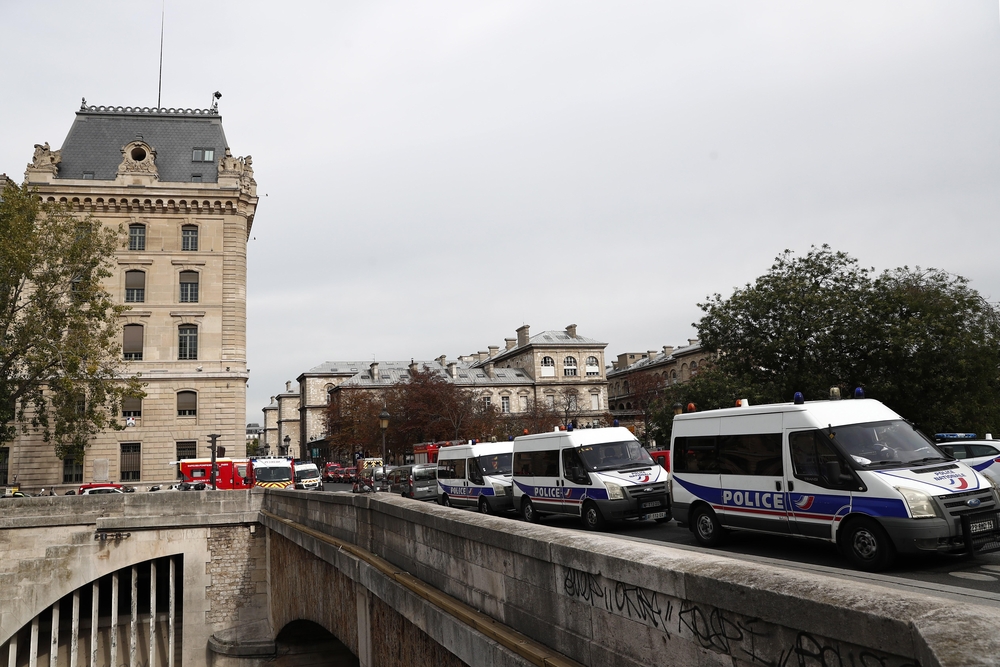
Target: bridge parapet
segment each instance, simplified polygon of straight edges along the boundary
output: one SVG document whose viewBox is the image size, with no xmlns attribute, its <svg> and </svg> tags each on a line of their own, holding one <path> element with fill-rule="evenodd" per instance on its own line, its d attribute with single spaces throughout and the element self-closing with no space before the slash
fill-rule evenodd
<svg viewBox="0 0 1000 667">
<path fill-rule="evenodd" d="M 386 495 L 366 496 L 269 491 L 262 507 L 269 513 L 368 549 L 406 572 L 521 633 L 581 663 L 589 665 L 816 664 L 839 665 L 879 665 L 883 667 L 1000 665 L 1000 610 L 891 588 L 860 577 L 856 580 L 734 559 L 714 554 L 624 540 L 424 504 Z"/>
</svg>

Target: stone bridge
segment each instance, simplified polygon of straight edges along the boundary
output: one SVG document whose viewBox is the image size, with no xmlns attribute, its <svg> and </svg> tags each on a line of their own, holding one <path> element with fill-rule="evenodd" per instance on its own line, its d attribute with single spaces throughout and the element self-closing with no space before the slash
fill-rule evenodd
<svg viewBox="0 0 1000 667">
<path fill-rule="evenodd" d="M 221 491 L 3 500 L 0 509 L 0 657 L 9 666 L 242 666 L 292 663 L 278 648 L 291 627 L 333 634 L 346 660 L 334 663 L 335 649 L 327 653 L 330 664 L 373 666 L 657 665 L 878 666 L 882 667 L 1000 665 L 1000 610 L 854 580 L 742 561 L 716 555 L 531 524 L 392 497 L 290 491 L 246 492 Z"/>
</svg>

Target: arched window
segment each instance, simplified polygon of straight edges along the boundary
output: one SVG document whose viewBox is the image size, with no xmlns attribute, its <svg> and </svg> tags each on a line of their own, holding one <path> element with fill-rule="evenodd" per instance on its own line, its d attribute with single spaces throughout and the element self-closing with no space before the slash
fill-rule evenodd
<svg viewBox="0 0 1000 667">
<path fill-rule="evenodd" d="M 193 391 L 181 391 L 177 393 L 177 416 L 197 416 L 197 393 Z"/>
<path fill-rule="evenodd" d="M 180 325 L 179 330 L 178 360 L 197 360 L 198 356 L 198 330 L 196 326 L 192 325 Z"/>
<path fill-rule="evenodd" d="M 553 358 L 548 356 L 544 356 L 541 361 L 541 377 L 555 377 L 555 362 Z"/>
<path fill-rule="evenodd" d="M 670 375 L 671 383 L 676 383 L 677 381 L 677 372 L 676 370 L 672 370 Z"/>
<path fill-rule="evenodd" d="M 591 377 L 600 375 L 600 366 L 597 357 L 593 356 L 588 356 L 586 360 L 586 367 L 585 371 L 587 376 L 591 376 Z"/>
<path fill-rule="evenodd" d="M 146 247 L 146 226 L 142 224 L 131 224 L 129 227 L 129 251 L 145 251 Z"/>
<path fill-rule="evenodd" d="M 145 272 L 140 270 L 131 270 L 125 272 L 125 303 L 140 303 L 144 302 L 145 283 Z"/>
<path fill-rule="evenodd" d="M 123 350 L 124 360 L 129 361 L 139 361 L 143 359 L 143 325 L 131 324 L 133 325 L 125 325 L 123 329 Z"/>
<path fill-rule="evenodd" d="M 625 394 L 629 394 L 629 383 L 627 380 L 623 382 L 623 389 Z"/>
<path fill-rule="evenodd" d="M 184 225 L 182 228 L 182 251 L 198 251 L 198 227 L 194 225 Z"/>
<path fill-rule="evenodd" d="M 198 294 L 199 286 L 199 274 L 194 271 L 182 271 L 180 274 L 180 303 L 197 303 L 199 300 Z"/>
<path fill-rule="evenodd" d="M 564 376 L 577 376 L 577 362 L 576 358 L 571 356 L 566 356 L 563 363 L 564 372 Z"/>
</svg>

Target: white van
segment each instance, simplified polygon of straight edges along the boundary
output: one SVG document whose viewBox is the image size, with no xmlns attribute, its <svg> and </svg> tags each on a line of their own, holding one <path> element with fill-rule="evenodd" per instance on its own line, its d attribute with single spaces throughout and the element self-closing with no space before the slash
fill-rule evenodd
<svg viewBox="0 0 1000 667">
<path fill-rule="evenodd" d="M 981 551 L 1000 548 L 999 492 L 994 483 L 946 453 L 892 410 L 873 399 L 803 402 L 798 394 L 794 403 L 737 407 L 674 416 L 671 444 L 671 498 L 675 518 L 689 526 L 700 544 L 713 547 L 721 542 L 728 527 L 822 539 L 837 543 L 850 561 L 860 569 L 877 570 L 887 567 L 896 553 Z"/>
<path fill-rule="evenodd" d="M 666 490 L 667 472 L 655 462 L 630 431 L 622 427 L 559 431 L 517 437 L 514 441 L 513 491 L 515 507 L 528 522 L 535 522 L 544 514 L 568 514 L 582 517 L 587 528 L 593 530 L 601 529 L 607 521 L 631 518 L 648 519 L 664 522 L 671 519 L 669 500 Z"/>
<path fill-rule="evenodd" d="M 513 508 L 511 492 L 511 464 L 512 442 L 455 445 L 440 448 L 438 452 L 437 471 L 438 499 L 441 505 L 476 508 L 483 513 L 492 514 L 509 511 Z"/>
<path fill-rule="evenodd" d="M 301 462 L 297 461 L 294 465 L 294 477 L 295 481 L 294 488 L 303 490 L 323 490 L 323 484 L 319 469 L 315 463 Z"/>
</svg>

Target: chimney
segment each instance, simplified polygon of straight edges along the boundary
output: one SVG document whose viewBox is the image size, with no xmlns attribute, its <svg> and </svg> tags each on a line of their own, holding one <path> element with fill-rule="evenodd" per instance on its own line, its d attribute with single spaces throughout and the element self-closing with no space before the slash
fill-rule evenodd
<svg viewBox="0 0 1000 667">
<path fill-rule="evenodd" d="M 446 364 L 447 359 L 446 355 L 440 355 L 436 360 L 441 366 L 445 366 Z"/>
<path fill-rule="evenodd" d="M 447 372 L 449 376 L 453 379 L 457 377 L 457 362 L 452 362 L 447 364 Z"/>
<path fill-rule="evenodd" d="M 408 367 L 410 372 L 412 373 L 416 373 L 418 369 L 418 365 L 411 357 L 411 361 Z"/>
<path fill-rule="evenodd" d="M 497 356 L 499 350 L 499 346 L 488 346 L 489 354 L 489 358 L 491 358 L 495 356 Z"/>
<path fill-rule="evenodd" d="M 485 370 L 487 377 L 492 378 L 496 377 L 494 367 L 494 362 L 489 362 L 485 364 Z"/>
<path fill-rule="evenodd" d="M 271 396 L 270 399 L 270 403 L 274 403 L 275 401 L 275 396 Z"/>
<path fill-rule="evenodd" d="M 517 338 L 505 338 L 505 351 L 512 349 L 517 345 Z"/>
<path fill-rule="evenodd" d="M 378 362 L 372 362 L 370 365 L 370 374 L 372 380 L 378 380 L 379 376 L 379 366 Z"/>
<path fill-rule="evenodd" d="M 528 344 L 530 338 L 529 331 L 529 325 L 524 325 L 516 330 L 517 336 L 517 346 L 520 347 L 524 346 Z"/>
<path fill-rule="evenodd" d="M 650 361 L 654 359 L 658 354 L 658 350 L 650 350 L 648 351 L 647 352 L 647 356 Z"/>
<path fill-rule="evenodd" d="M 617 369 L 622 370 L 626 368 L 630 365 L 628 359 L 630 355 L 629 353 L 623 353 L 618 355 Z"/>
<path fill-rule="evenodd" d="M 286 393 L 291 393 L 291 381 L 286 381 Z"/>
<path fill-rule="evenodd" d="M 691 346 L 695 345 L 699 343 L 699 339 L 695 338 L 693 339 L 688 339 L 688 345 Z"/>
<path fill-rule="evenodd" d="M 566 327 L 566 331 L 568 335 L 572 338 L 577 338 L 577 324 L 572 324 L 567 326 Z"/>
<path fill-rule="evenodd" d="M 673 350 L 673 346 L 664 345 L 663 348 L 663 352 L 665 356 L 669 356 L 671 355 Z"/>
</svg>

